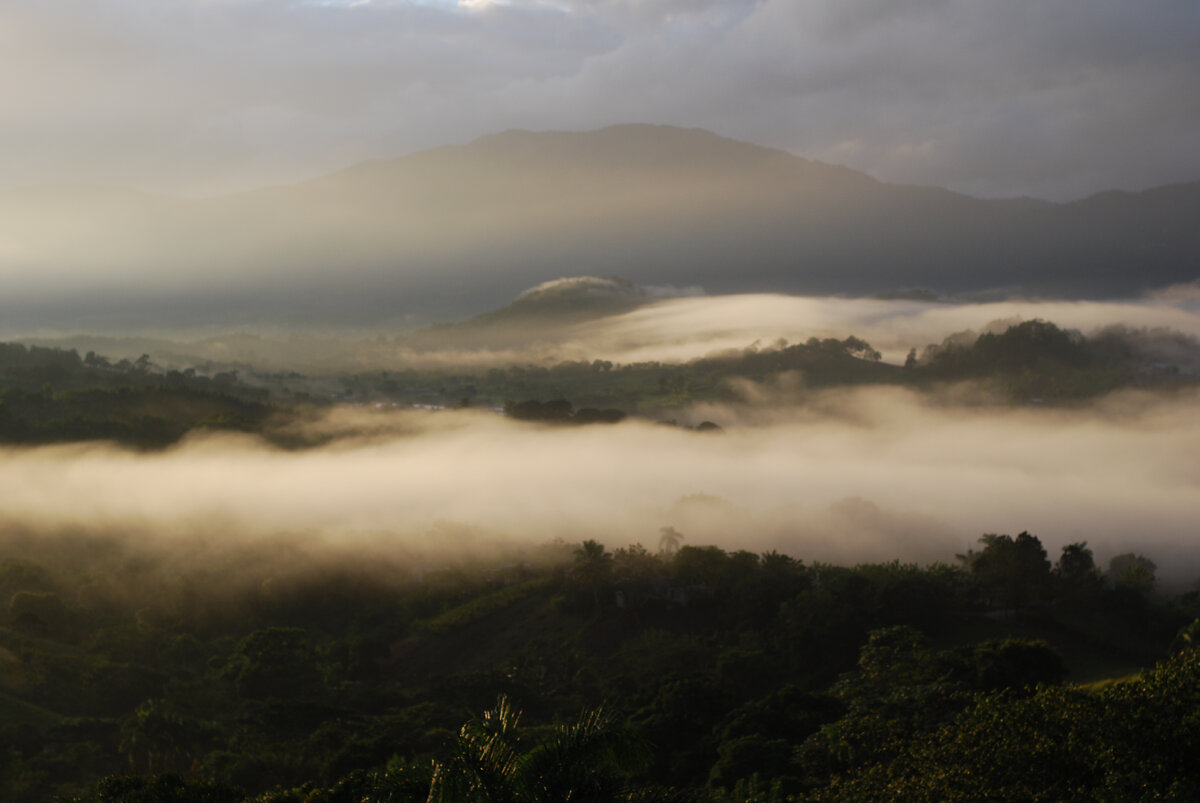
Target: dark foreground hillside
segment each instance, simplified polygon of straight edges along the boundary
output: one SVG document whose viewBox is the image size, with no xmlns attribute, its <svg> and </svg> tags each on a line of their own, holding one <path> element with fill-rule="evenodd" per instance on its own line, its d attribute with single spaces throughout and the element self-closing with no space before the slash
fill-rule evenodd
<svg viewBox="0 0 1200 803">
<path fill-rule="evenodd" d="M 1103 573 L 1085 543 L 1068 546 L 1053 565 L 1036 536 L 988 536 L 953 565 L 810 565 L 795 557 L 683 545 L 683 535 L 666 527 L 654 552 L 635 546 L 611 552 L 593 541 L 520 550 L 474 544 L 470 557 L 364 544 L 323 547 L 293 538 L 234 543 L 111 534 L 5 532 L 0 541 L 0 594 L 5 602 L 0 644 L 0 798 L 16 801 L 379 801 L 923 799 L 1191 799 L 1200 788 L 1194 751 L 1200 736 L 1200 653 L 1194 651 L 1200 600 L 1155 594 L 1153 561 L 1140 555 L 1115 556 Z"/>
</svg>

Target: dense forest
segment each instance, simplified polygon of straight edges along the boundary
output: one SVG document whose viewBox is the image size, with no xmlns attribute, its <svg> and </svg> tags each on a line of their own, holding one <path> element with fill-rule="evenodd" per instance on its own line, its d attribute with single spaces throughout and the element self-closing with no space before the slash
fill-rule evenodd
<svg viewBox="0 0 1200 803">
<path fill-rule="evenodd" d="M 844 799 L 1190 799 L 1200 791 L 1195 761 L 1200 699 L 1200 597 L 1157 594 L 1154 562 L 1141 554 L 1116 555 L 1099 567 L 1086 543 L 1069 544 L 1053 564 L 1037 536 L 988 535 L 952 564 L 828 566 L 773 552 L 762 555 L 687 544 L 684 534 L 664 527 L 654 552 L 637 545 L 611 551 L 593 541 L 434 556 L 377 548 L 322 548 L 284 539 L 242 544 L 71 534 L 5 534 L 0 552 L 0 592 L 7 602 L 0 642 L 1 679 L 0 780 L 3 799 L 96 801 L 593 800 L 754 801 Z"/>
</svg>

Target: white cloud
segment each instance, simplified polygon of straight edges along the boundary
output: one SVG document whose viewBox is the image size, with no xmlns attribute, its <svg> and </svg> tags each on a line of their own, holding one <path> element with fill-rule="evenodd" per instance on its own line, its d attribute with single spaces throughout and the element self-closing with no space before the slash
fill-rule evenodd
<svg viewBox="0 0 1200 803">
<path fill-rule="evenodd" d="M 901 363 L 910 348 L 941 342 L 946 336 L 966 330 L 982 331 L 989 322 L 1040 319 L 1090 334 L 1106 326 L 1121 325 L 1136 328 L 1169 328 L 1186 335 L 1200 338 L 1200 311 L 1177 302 L 1177 294 L 1144 302 L 1003 301 L 981 304 L 773 295 L 738 295 L 671 299 L 577 327 L 563 344 L 581 353 L 626 363 L 650 360 L 682 361 L 729 349 L 742 349 L 755 342 L 770 344 L 781 338 L 793 343 L 815 338 L 859 336 L 881 351 L 887 361 Z"/>
</svg>

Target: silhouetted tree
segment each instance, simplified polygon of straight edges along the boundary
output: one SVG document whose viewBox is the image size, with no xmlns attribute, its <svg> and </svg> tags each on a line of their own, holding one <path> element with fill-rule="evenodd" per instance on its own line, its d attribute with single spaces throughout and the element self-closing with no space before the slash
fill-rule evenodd
<svg viewBox="0 0 1200 803">
<path fill-rule="evenodd" d="M 684 535 L 671 526 L 660 527 L 659 548 L 660 553 L 667 555 L 673 555 L 679 548 L 681 543 L 684 539 Z"/>
<path fill-rule="evenodd" d="M 1124 553 L 1113 557 L 1110 561 L 1106 577 L 1114 586 L 1126 588 L 1144 595 L 1149 593 L 1153 590 L 1156 580 L 1155 574 L 1158 567 L 1153 561 L 1139 554 L 1129 553 Z"/>
<path fill-rule="evenodd" d="M 581 586 L 591 591 L 596 609 L 599 610 L 599 589 L 611 578 L 612 560 L 612 555 L 606 552 L 605 547 L 597 541 L 589 539 L 584 541 L 575 551 L 576 562 L 573 571 L 573 575 Z"/>
<path fill-rule="evenodd" d="M 1101 591 L 1101 579 L 1095 564 L 1092 550 L 1088 549 L 1086 541 L 1073 543 L 1063 546 L 1061 555 L 1054 571 L 1058 581 L 1060 597 L 1070 601 L 1078 601 L 1095 597 Z"/>
<path fill-rule="evenodd" d="M 1051 566 L 1040 540 L 1027 532 L 1022 532 L 1015 539 L 1007 535 L 987 534 L 980 538 L 983 548 L 971 564 L 971 572 L 983 591 L 1002 606 L 1013 609 L 1020 609 L 1043 600 L 1051 575 Z"/>
</svg>

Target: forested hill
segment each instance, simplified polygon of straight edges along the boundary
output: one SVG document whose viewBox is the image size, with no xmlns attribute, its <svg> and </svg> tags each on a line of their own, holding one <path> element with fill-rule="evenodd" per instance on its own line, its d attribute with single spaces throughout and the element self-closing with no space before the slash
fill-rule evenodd
<svg viewBox="0 0 1200 803">
<path fill-rule="evenodd" d="M 686 543 L 686 535 L 665 527 L 653 552 L 636 545 L 611 552 L 595 541 L 440 556 L 346 544 L 315 552 L 282 538 L 223 542 L 0 532 L 0 594 L 7 601 L 0 635 L 0 796 L 15 803 L 46 800 L 288 803 L 561 800 L 751 803 L 790 800 L 880 800 L 901 794 L 926 799 L 1193 799 L 1200 788 L 1200 769 L 1194 759 L 1200 703 L 1200 603 L 1195 592 L 1172 598 L 1156 594 L 1154 561 L 1133 553 L 1097 560 L 1086 544 L 1070 544 L 1054 562 L 1035 535 L 990 535 L 953 565 L 879 564 L 841 567 Z"/>
<path fill-rule="evenodd" d="M 105 439 L 140 447 L 161 447 L 175 442 L 189 431 L 203 428 L 258 430 L 273 412 L 266 402 L 267 393 L 238 383 L 236 372 L 218 372 L 211 377 L 197 375 L 195 370 L 162 372 L 153 365 L 147 355 L 133 361 L 125 359 L 114 363 L 90 351 L 83 359 L 74 351 L 0 343 L 0 443 L 31 444 Z"/>
</svg>

